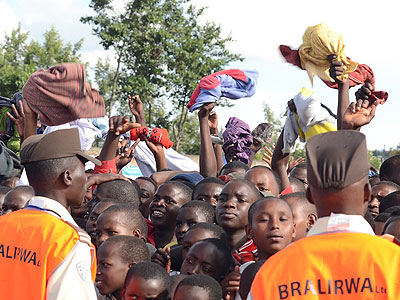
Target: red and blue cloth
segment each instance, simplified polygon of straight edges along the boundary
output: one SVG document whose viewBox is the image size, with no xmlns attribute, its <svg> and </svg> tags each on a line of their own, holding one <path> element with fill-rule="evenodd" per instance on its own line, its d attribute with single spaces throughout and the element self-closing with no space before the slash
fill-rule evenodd
<svg viewBox="0 0 400 300">
<path fill-rule="evenodd" d="M 259 75 L 257 71 L 247 71 L 236 69 L 229 69 L 220 71 L 204 77 L 200 81 L 192 95 L 187 107 L 191 113 L 205 104 L 210 103 L 217 102 L 220 97 L 225 97 L 231 99 L 239 99 L 245 97 L 250 97 L 255 94 L 258 77 Z"/>
</svg>

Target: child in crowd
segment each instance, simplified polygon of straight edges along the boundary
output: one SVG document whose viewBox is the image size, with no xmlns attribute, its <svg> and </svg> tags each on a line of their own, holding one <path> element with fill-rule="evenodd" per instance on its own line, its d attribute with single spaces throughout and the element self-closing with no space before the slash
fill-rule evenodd
<svg viewBox="0 0 400 300">
<path fill-rule="evenodd" d="M 35 194 L 34 189 L 30 186 L 18 186 L 11 190 L 5 195 L 4 200 L 2 207 L 2 214 L 6 214 L 22 209 L 25 205 Z"/>
<path fill-rule="evenodd" d="M 298 179 L 294 177 L 288 177 L 291 188 L 293 193 L 300 192 L 304 193 L 306 192 L 306 188 L 304 186 L 303 182 L 302 182 Z"/>
<path fill-rule="evenodd" d="M 154 180 L 149 177 L 139 177 L 135 179 L 136 182 L 139 186 L 141 191 L 140 200 L 140 205 L 139 209 L 144 217 L 144 218 L 148 219 L 149 210 L 149 206 L 158 187 Z"/>
<path fill-rule="evenodd" d="M 10 187 L 6 186 L 0 186 L 0 214 L 1 214 L 5 196 L 11 189 Z"/>
<path fill-rule="evenodd" d="M 241 175 L 242 177 L 243 178 L 246 172 L 250 169 L 248 165 L 240 161 L 233 161 L 224 165 L 221 169 L 219 173 L 220 176 L 225 176 L 223 175 L 229 176 L 229 175 L 234 173 L 237 177 Z"/>
<path fill-rule="evenodd" d="M 215 208 L 208 203 L 203 201 L 196 200 L 192 200 L 184 204 L 179 210 L 176 221 L 176 236 L 178 244 L 181 244 L 183 237 L 190 227 L 198 223 L 206 222 L 207 223 L 213 223 L 215 219 Z"/>
<path fill-rule="evenodd" d="M 119 204 L 111 206 L 102 212 L 98 218 L 96 226 L 96 237 L 97 247 L 98 247 L 111 236 L 120 235 L 136 236 L 144 241 L 148 240 L 147 239 L 147 234 L 148 230 L 147 225 L 144 219 L 139 210 L 134 207 L 133 205 L 125 203 L 126 204 Z"/>
<path fill-rule="evenodd" d="M 248 261 L 253 261 L 256 248 L 252 240 L 248 240 L 245 229 L 248 223 L 248 210 L 252 204 L 260 198 L 260 194 L 258 190 L 250 181 L 243 179 L 231 180 L 227 185 L 225 185 L 220 195 L 216 209 L 216 218 L 217 224 L 223 228 L 227 236 L 228 242 L 232 251 L 235 252 L 234 256 L 237 261 L 242 264 Z"/>
<path fill-rule="evenodd" d="M 389 194 L 393 192 L 398 191 L 400 190 L 400 186 L 393 182 L 389 181 L 380 181 L 380 182 L 373 186 L 371 190 L 371 200 L 368 205 L 368 209 L 373 218 L 376 218 L 379 213 L 379 206 L 382 199 Z"/>
<path fill-rule="evenodd" d="M 93 244 L 96 245 L 96 226 L 97 220 L 100 214 L 109 207 L 118 203 L 116 200 L 112 199 L 104 199 L 96 204 L 88 215 L 86 225 L 86 231 L 90 236 Z"/>
<path fill-rule="evenodd" d="M 259 191 L 264 193 L 268 193 L 274 196 L 279 196 L 281 191 L 280 180 L 276 173 L 270 169 L 264 166 L 255 166 L 246 172 L 244 178 L 254 184 Z"/>
<path fill-rule="evenodd" d="M 222 291 L 221 287 L 217 281 L 211 277 L 201 274 L 194 274 L 196 275 L 191 275 L 181 280 L 176 289 L 174 295 L 173 300 L 222 300 Z"/>
<path fill-rule="evenodd" d="M 114 297 L 114 299 L 121 300 L 121 296 L 122 288 L 124 284 L 125 278 L 130 267 L 137 263 L 150 261 L 149 253 L 146 244 L 141 240 L 132 236 L 119 235 L 111 237 L 101 245 L 98 249 L 96 281 L 96 287 L 101 295 L 108 295 Z"/>
<path fill-rule="evenodd" d="M 93 196 L 93 202 L 97 203 L 102 200 L 108 198 L 115 199 L 121 203 L 129 203 L 135 206 L 135 208 L 139 208 L 140 204 L 140 190 L 139 186 L 132 183 L 128 181 L 122 180 L 114 180 L 99 184 L 94 191 Z"/>
<path fill-rule="evenodd" d="M 305 188 L 307 188 L 308 187 L 307 172 L 306 164 L 304 163 L 300 164 L 298 164 L 298 165 L 294 167 L 290 173 L 289 177 L 293 177 L 298 179 L 303 183 Z"/>
<path fill-rule="evenodd" d="M 284 195 L 280 198 L 285 200 L 289 205 L 293 213 L 294 222 L 296 225 L 296 235 L 294 241 L 298 240 L 305 237 L 317 219 L 317 214 L 315 206 L 311 203 L 308 200 L 305 193 L 294 193 L 290 194 Z"/>
<path fill-rule="evenodd" d="M 157 264 L 149 262 L 141 262 L 132 266 L 129 270 L 124 283 L 122 291 L 122 300 L 139 299 L 143 299 L 166 300 L 170 299 L 171 279 L 166 270 Z"/>
<path fill-rule="evenodd" d="M 201 240 L 197 242 L 191 247 L 181 268 L 181 274 L 191 275 L 196 274 L 202 274 L 210 276 L 219 282 L 221 282 L 233 266 L 233 259 L 228 244 L 223 240 L 212 238 Z"/>
<path fill-rule="evenodd" d="M 192 198 L 194 200 L 199 200 L 207 202 L 213 206 L 216 207 L 218 199 L 219 196 L 225 184 L 221 179 L 214 177 L 208 177 L 199 182 L 195 187 L 193 191 Z"/>
<path fill-rule="evenodd" d="M 149 216 L 151 219 L 152 224 L 155 228 L 154 235 L 154 239 L 156 248 L 163 248 L 176 244 L 175 230 L 176 224 L 176 219 L 178 214 L 179 208 L 191 199 L 192 191 L 188 186 L 178 181 L 170 181 L 161 185 L 154 196 L 149 208 Z"/>
</svg>

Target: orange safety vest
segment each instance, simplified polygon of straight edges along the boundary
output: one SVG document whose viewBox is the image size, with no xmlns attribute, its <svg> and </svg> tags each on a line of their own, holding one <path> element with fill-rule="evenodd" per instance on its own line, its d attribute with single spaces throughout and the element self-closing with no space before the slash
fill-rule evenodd
<svg viewBox="0 0 400 300">
<path fill-rule="evenodd" d="M 59 266 L 78 242 L 82 239 L 77 230 L 68 223 L 44 211 L 28 209 L 23 209 L 0 217 L 0 291 L 10 299 L 45 299 L 47 282 L 55 269 Z M 96 268 L 96 264 L 93 262 L 91 270 L 92 280 L 95 280 Z M 93 250 L 92 257 L 95 263 L 95 254 Z"/>
<path fill-rule="evenodd" d="M 387 299 L 400 300 L 400 247 L 380 237 L 361 233 L 340 232 L 315 235 L 301 239 L 269 258 L 256 275 L 251 290 L 252 300 L 295 299 L 307 300 L 312 299 L 344 299 L 348 300 L 367 299 Z"/>
</svg>

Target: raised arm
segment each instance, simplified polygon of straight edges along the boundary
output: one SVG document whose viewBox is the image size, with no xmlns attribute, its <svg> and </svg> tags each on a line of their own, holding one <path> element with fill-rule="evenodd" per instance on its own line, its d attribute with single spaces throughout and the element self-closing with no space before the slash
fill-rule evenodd
<svg viewBox="0 0 400 300">
<path fill-rule="evenodd" d="M 284 129 L 282 129 L 282 131 L 279 137 L 274 150 L 273 153 L 271 161 L 271 168 L 278 173 L 282 183 L 282 191 L 290 186 L 289 178 L 288 177 L 287 170 L 289 158 L 289 153 L 285 154 L 282 153 L 282 151 L 284 143 L 283 144 Z"/>
<path fill-rule="evenodd" d="M 198 115 L 200 126 L 200 132 L 201 142 L 199 162 L 200 166 L 200 174 L 205 177 L 215 177 L 217 174 L 217 163 L 211 139 L 210 128 L 208 122 L 211 111 L 215 107 L 215 103 L 210 103 L 202 106 L 199 111 Z"/>
</svg>

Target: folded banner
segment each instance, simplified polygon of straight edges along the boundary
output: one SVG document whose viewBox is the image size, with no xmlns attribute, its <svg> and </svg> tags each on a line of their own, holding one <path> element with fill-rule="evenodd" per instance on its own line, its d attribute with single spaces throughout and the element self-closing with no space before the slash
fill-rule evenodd
<svg viewBox="0 0 400 300">
<path fill-rule="evenodd" d="M 130 138 L 131 140 L 135 140 L 139 139 L 143 140 L 143 137 L 147 137 L 149 141 L 154 142 L 152 143 L 160 144 L 166 148 L 167 149 L 173 146 L 173 142 L 169 139 L 168 135 L 168 131 L 166 129 L 156 128 L 151 129 L 147 127 L 138 127 L 140 128 L 135 128 L 130 131 Z"/>
<path fill-rule="evenodd" d="M 231 99 L 239 99 L 245 97 L 250 97 L 255 94 L 258 77 L 258 71 L 245 71 L 237 69 L 229 69 L 220 71 L 204 77 L 200 81 L 192 95 L 187 106 L 190 112 L 200 108 L 203 105 L 209 103 L 217 102 L 220 97 L 225 97 Z"/>
<path fill-rule="evenodd" d="M 84 64 L 74 63 L 64 63 L 52 67 L 46 70 L 41 69 L 32 74 L 24 86 L 22 91 L 24 100 L 28 103 L 31 109 L 38 114 L 42 123 L 51 126 L 61 125 L 81 118 L 90 118 L 103 117 L 105 113 L 104 100 L 97 90 L 91 88 L 90 84 L 86 79 L 86 73 Z"/>
</svg>

